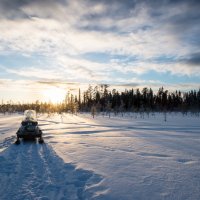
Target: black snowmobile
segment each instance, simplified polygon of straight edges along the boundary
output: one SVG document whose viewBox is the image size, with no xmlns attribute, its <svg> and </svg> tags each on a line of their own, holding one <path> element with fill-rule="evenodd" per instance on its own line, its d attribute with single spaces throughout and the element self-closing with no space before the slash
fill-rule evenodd
<svg viewBox="0 0 200 200">
<path fill-rule="evenodd" d="M 23 138 L 25 140 L 36 140 L 34 139 L 39 138 L 38 141 L 39 143 L 43 143 L 44 141 L 42 137 L 42 130 L 39 128 L 38 123 L 36 117 L 36 112 L 33 110 L 26 110 L 24 113 L 24 119 L 21 123 L 21 125 L 16 134 L 17 134 L 17 139 L 15 143 L 18 144 L 20 144 L 20 138 Z"/>
</svg>

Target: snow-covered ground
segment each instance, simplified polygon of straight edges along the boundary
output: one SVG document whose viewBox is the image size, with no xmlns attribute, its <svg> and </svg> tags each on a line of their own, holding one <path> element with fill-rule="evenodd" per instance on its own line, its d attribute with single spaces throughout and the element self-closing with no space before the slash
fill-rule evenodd
<svg viewBox="0 0 200 200">
<path fill-rule="evenodd" d="M 13 144 L 15 137 L 15 133 L 22 119 L 22 115 L 0 115 L 0 200 L 38 200 L 36 199 L 44 200 L 84 199 L 143 200 L 159 200 L 163 199 L 178 200 L 188 199 L 195 200 L 200 199 L 200 117 L 197 117 L 189 115 L 184 117 L 180 114 L 173 113 L 167 116 L 166 122 L 162 113 L 148 116 L 142 116 L 135 114 L 129 116 L 108 118 L 108 117 L 99 116 L 93 119 L 90 115 L 84 114 L 73 116 L 71 114 L 47 116 L 47 115 L 39 116 L 39 123 L 44 133 L 45 144 L 39 144 L 36 142 L 23 142 L 17 146 Z"/>
</svg>

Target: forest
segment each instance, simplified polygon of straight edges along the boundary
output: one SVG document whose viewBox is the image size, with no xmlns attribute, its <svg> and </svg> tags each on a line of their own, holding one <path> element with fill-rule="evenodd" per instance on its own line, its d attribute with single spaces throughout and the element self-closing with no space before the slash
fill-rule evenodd
<svg viewBox="0 0 200 200">
<path fill-rule="evenodd" d="M 38 112 L 43 113 L 56 113 L 69 112 L 75 114 L 78 112 L 91 112 L 93 116 L 99 112 L 104 112 L 108 113 L 112 112 L 116 114 L 126 112 L 181 112 L 185 113 L 190 112 L 200 113 L 200 88 L 198 91 L 194 90 L 183 92 L 177 90 L 173 92 L 170 92 L 162 87 L 155 92 L 150 88 L 145 87 L 142 90 L 138 89 L 131 89 L 129 90 L 125 89 L 124 91 L 120 92 L 115 89 L 110 90 L 108 85 L 104 84 L 104 85 L 89 86 L 87 90 L 82 92 L 81 92 L 80 88 L 77 95 L 66 93 L 66 96 L 62 103 L 54 104 L 50 102 L 41 102 L 38 100 L 32 103 L 12 103 L 11 101 L 5 102 L 2 101 L 0 105 L 0 112 L 3 113 L 22 112 L 27 109 L 32 109 Z"/>
</svg>

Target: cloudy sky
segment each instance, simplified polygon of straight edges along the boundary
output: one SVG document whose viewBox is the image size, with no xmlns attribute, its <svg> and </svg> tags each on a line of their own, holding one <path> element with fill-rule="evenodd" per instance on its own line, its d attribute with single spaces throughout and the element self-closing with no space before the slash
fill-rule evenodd
<svg viewBox="0 0 200 200">
<path fill-rule="evenodd" d="M 4 100 L 25 101 L 48 98 L 48 91 L 45 97 L 45 91 L 49 90 L 49 94 L 57 90 L 57 93 L 71 89 L 71 90 L 91 84 L 106 83 L 118 87 L 155 87 L 165 86 L 166 88 L 186 90 L 191 89 L 199 89 L 200 83 L 200 0 L 195 0 L 96 0 L 6 0 L 0 0 L 0 98 Z"/>
</svg>

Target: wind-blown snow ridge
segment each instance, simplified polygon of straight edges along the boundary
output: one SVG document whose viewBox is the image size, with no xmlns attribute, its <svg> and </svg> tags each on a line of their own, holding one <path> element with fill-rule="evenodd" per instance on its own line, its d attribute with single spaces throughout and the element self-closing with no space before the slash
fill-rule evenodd
<svg viewBox="0 0 200 200">
<path fill-rule="evenodd" d="M 95 195 L 90 190 L 91 187 L 96 187 L 96 191 L 98 192 L 98 184 L 102 181 L 102 177 L 90 171 L 85 170 L 76 168 L 75 165 L 68 163 L 64 163 L 61 158 L 58 157 L 49 145 L 41 145 L 34 142 L 24 142 L 18 146 L 12 145 L 0 154 L 0 173 L 1 177 L 0 182 L 1 187 L 0 188 L 1 200 L 62 200 L 66 199 L 75 200 L 93 199 Z"/>
</svg>

